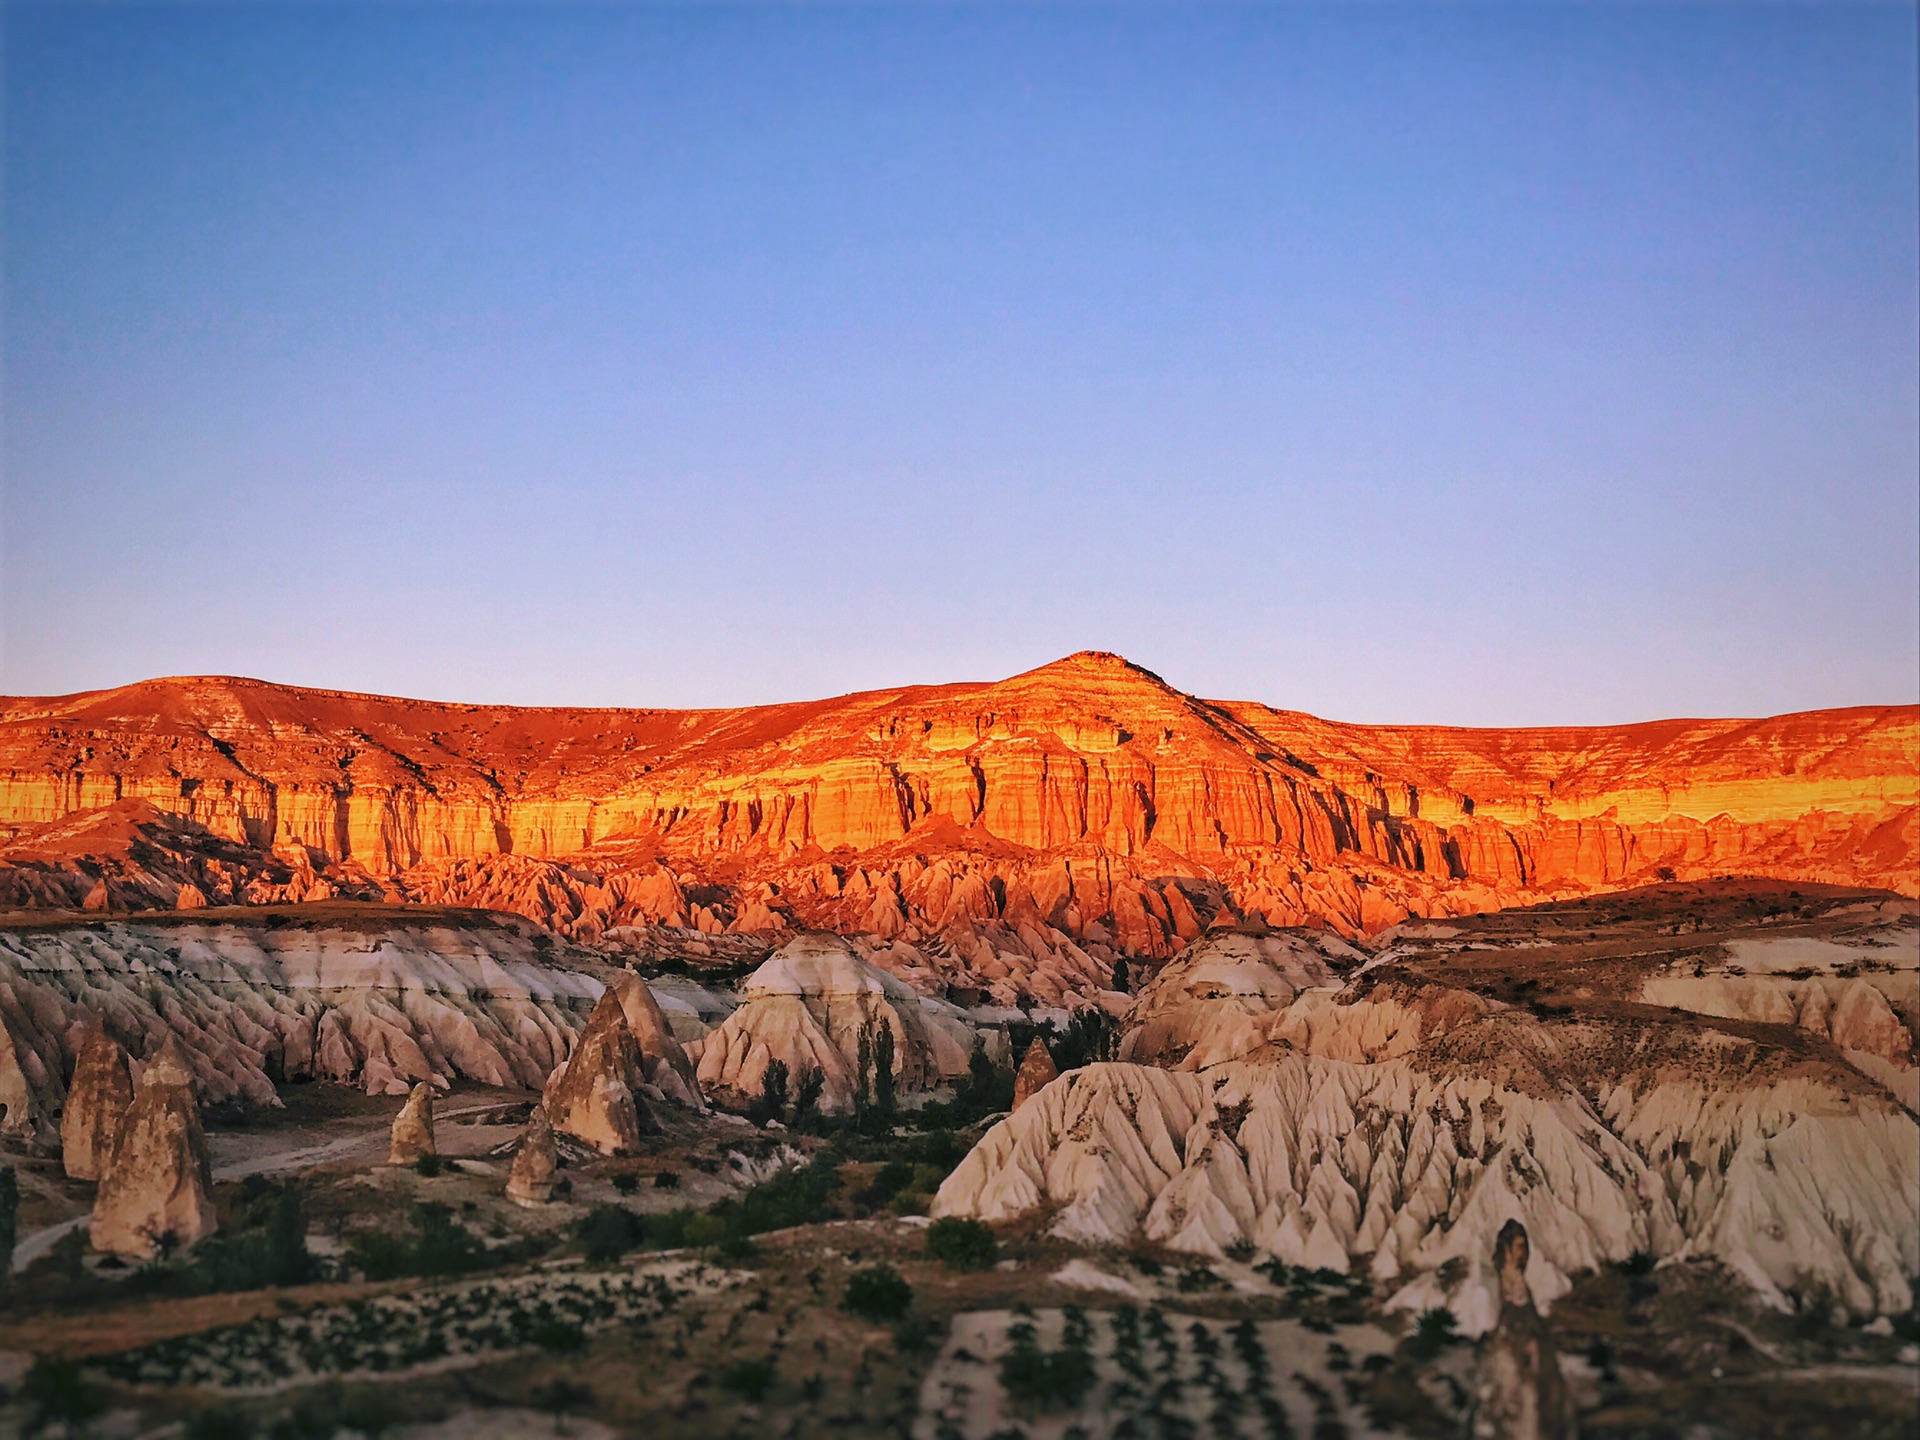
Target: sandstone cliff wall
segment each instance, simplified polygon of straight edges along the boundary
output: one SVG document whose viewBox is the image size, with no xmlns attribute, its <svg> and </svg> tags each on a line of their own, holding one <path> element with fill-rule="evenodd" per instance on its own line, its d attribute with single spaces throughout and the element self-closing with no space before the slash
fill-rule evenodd
<svg viewBox="0 0 1920 1440">
<path fill-rule="evenodd" d="M 223 839 L 321 870 L 342 864 L 374 882 L 499 854 L 544 861 L 618 845 L 731 887 L 716 922 L 731 927 L 750 906 L 740 880 L 790 886 L 796 865 L 869 856 L 883 892 L 903 889 L 902 857 L 965 853 L 989 896 L 972 917 L 1016 920 L 1014 892 L 1046 857 L 1078 856 L 1068 888 L 1079 919 L 1178 943 L 1162 881 L 1186 875 L 1219 884 L 1237 910 L 1365 932 L 1414 913 L 1445 913 L 1655 879 L 1740 873 L 1917 891 L 1920 879 L 1920 710 L 1886 706 L 1743 721 L 1672 721 L 1625 727 L 1511 731 L 1340 725 L 1259 705 L 1198 701 L 1116 657 L 1084 654 L 996 684 L 925 687 L 741 711 L 549 710 L 438 704 L 217 679 L 163 680 L 73 697 L 0 701 L 0 832 L 30 843 L 33 828 L 102 807 L 139 800 Z M 1093 885 L 1084 877 L 1119 868 L 1122 882 Z"/>
</svg>

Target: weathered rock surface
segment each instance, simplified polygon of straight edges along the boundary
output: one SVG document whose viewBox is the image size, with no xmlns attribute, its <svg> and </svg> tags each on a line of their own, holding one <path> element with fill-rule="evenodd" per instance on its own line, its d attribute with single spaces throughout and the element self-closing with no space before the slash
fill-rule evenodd
<svg viewBox="0 0 1920 1440">
<path fill-rule="evenodd" d="M 1188 1027 L 1157 1051 L 1172 1069 L 1134 1064 L 1092 1066 L 1061 1078 L 989 1133 L 942 1187 L 933 1212 L 1003 1219 L 1057 1205 L 1056 1233 L 1102 1244 L 1145 1238 L 1206 1255 L 1248 1242 L 1292 1264 L 1365 1269 L 1410 1310 L 1447 1302 L 1476 1333 L 1498 1313 L 1485 1263 L 1500 1225 L 1519 1218 L 1533 1240 L 1532 1293 L 1550 1303 L 1576 1272 L 1635 1253 L 1716 1256 L 1775 1303 L 1824 1284 L 1854 1313 L 1902 1313 L 1920 1276 L 1920 1227 L 1910 1201 L 1920 1183 L 1920 1126 L 1848 1049 L 1786 1041 L 1779 1030 L 1612 1003 L 1594 983 L 1665 971 L 1646 939 L 1601 928 L 1569 937 L 1570 990 L 1522 990 L 1549 998 L 1519 1006 L 1422 978 L 1471 963 L 1498 986 L 1553 973 L 1537 949 L 1502 953 L 1486 933 L 1407 936 L 1340 990 L 1301 989 L 1285 1007 L 1265 961 L 1245 961 L 1211 991 L 1187 979 L 1219 957 L 1167 972 L 1167 988 L 1144 995 L 1123 1048 L 1175 1015 Z M 1869 972 L 1898 993 L 1917 938 L 1910 902 L 1903 910 L 1830 922 L 1830 967 Z M 1656 917 L 1646 923 L 1658 942 L 1695 956 L 1715 950 Z M 1805 968 L 1813 941 L 1781 939 L 1781 961 Z M 1550 918 L 1492 918 L 1521 935 L 1551 928 Z M 1763 952 L 1732 943 L 1751 969 Z"/>
<path fill-rule="evenodd" d="M 1208 1256 L 1245 1241 L 1288 1262 L 1345 1272 L 1357 1264 L 1397 1290 L 1394 1304 L 1415 1311 L 1450 1303 L 1470 1331 L 1483 1331 L 1496 1315 L 1484 1262 L 1500 1224 L 1520 1217 L 1538 1241 L 1531 1279 L 1542 1301 L 1565 1292 L 1570 1274 L 1636 1253 L 1715 1255 L 1773 1299 L 1812 1283 L 1827 1283 L 1858 1313 L 1902 1313 L 1910 1305 L 1920 1250 L 1907 1200 L 1920 1184 L 1920 1132 L 1904 1110 L 1810 1082 L 1782 1081 L 1727 1099 L 1705 1086 L 1656 1086 L 1640 1096 L 1621 1090 L 1605 1118 L 1572 1096 L 1538 1097 L 1475 1078 L 1436 1079 L 1399 1060 L 1366 1066 L 1297 1056 L 1271 1065 L 1229 1065 L 1203 1075 L 1116 1063 L 1072 1072 L 991 1131 L 940 1189 L 932 1213 L 1004 1220 L 1057 1204 L 1054 1234 L 1090 1243 L 1125 1244 L 1138 1237 Z M 1434 1274 L 1452 1259 L 1469 1267 L 1466 1280 L 1448 1294 Z"/>
<path fill-rule="evenodd" d="M 67 1093 L 61 1125 L 63 1167 L 68 1178 L 98 1182 L 107 1172 L 118 1135 L 135 1093 L 127 1054 L 96 1019 L 86 1026 L 79 1041 L 73 1077 Z"/>
<path fill-rule="evenodd" d="M 611 986 L 617 995 L 629 1030 L 636 1044 L 643 1079 L 670 1100 L 696 1110 L 706 1109 L 693 1063 L 674 1034 L 661 1005 L 648 983 L 635 974 L 617 978 Z"/>
<path fill-rule="evenodd" d="M 965 1074 L 972 1040 L 970 1027 L 953 1007 L 923 997 L 893 975 L 862 959 L 850 943 L 836 936 L 811 934 L 796 937 L 757 969 L 744 985 L 745 1003 L 710 1034 L 687 1048 L 697 1058 L 699 1082 L 710 1091 L 742 1099 L 760 1095 L 769 1062 L 783 1061 L 794 1086 L 810 1071 L 822 1075 L 821 1109 L 834 1112 L 852 1107 L 858 1085 L 859 1033 L 866 1024 L 886 1026 L 893 1039 L 893 1071 L 899 1093 L 931 1088 L 943 1078 Z"/>
<path fill-rule="evenodd" d="M 508 1198 L 518 1204 L 530 1207 L 547 1203 L 551 1199 L 558 1167 L 558 1154 L 553 1129 L 543 1108 L 535 1107 L 512 1162 L 506 1189 Z"/>
<path fill-rule="evenodd" d="M 176 1039 L 171 1040 L 145 1069 L 119 1130 L 110 1163 L 98 1189 L 90 1223 L 90 1240 L 97 1251 L 146 1260 L 164 1251 L 189 1247 L 213 1232 L 217 1226 L 207 1148 L 190 1074 Z"/>
<path fill-rule="evenodd" d="M 1823 711 L 1771 718 L 1521 731 L 1349 726 L 1251 703 L 1197 701 L 1116 656 L 1083 653 L 1004 681 L 875 692 L 804 704 L 698 712 L 563 710 L 444 705 L 211 678 L 162 680 L 78 696 L 0 701 L 0 863 L 0 905 L 142 907 L 382 895 L 513 910 L 580 940 L 635 923 L 775 934 L 809 926 L 921 944 L 976 986 L 1037 972 L 1040 999 L 1088 956 L 1090 972 L 1119 954 L 1161 959 L 1220 917 L 1372 934 L 1411 915 L 1465 914 L 1594 889 L 1734 873 L 1920 891 L 1920 711 L 1910 705 Z"/>
<path fill-rule="evenodd" d="M 1268 1043 L 1272 1015 L 1286 1010 L 1303 990 L 1338 990 L 1344 974 L 1362 965 L 1367 955 L 1325 932 L 1295 930 L 1271 934 L 1213 933 L 1179 953 L 1141 991 L 1130 1014 L 1120 1058 L 1170 1066 L 1193 1055 L 1196 1067 L 1249 1054 Z"/>
<path fill-rule="evenodd" d="M 1030 1045 L 1015 1076 L 1012 1111 L 1017 1113 L 1026 1102 L 1059 1076 L 1059 1072 L 1043 1040 L 1036 1036 Z"/>
<path fill-rule="evenodd" d="M 434 1130 L 434 1087 L 428 1082 L 422 1081 L 413 1088 L 394 1121 L 391 1130 L 388 1164 L 398 1166 L 412 1165 L 424 1157 L 437 1154 Z"/>
<path fill-rule="evenodd" d="M 542 1107 L 555 1130 L 583 1141 L 604 1155 L 630 1154 L 639 1148 L 641 1135 L 659 1130 L 659 1123 L 636 1090 L 643 1081 L 639 1047 L 629 1028 L 620 994 L 610 988 L 603 993 L 565 1066 L 554 1071 L 545 1088 Z"/>
<path fill-rule="evenodd" d="M 29 1130 L 35 1113 L 52 1115 L 64 1104 L 75 1042 L 90 1019 L 99 1016 L 134 1049 L 154 1053 L 169 1034 L 183 1038 L 202 1099 L 276 1106 L 275 1080 L 313 1078 L 352 1084 L 372 1094 L 405 1095 L 422 1080 L 537 1089 L 568 1051 L 603 985 L 588 972 L 563 966 L 591 961 L 514 918 L 395 913 L 391 907 L 366 907 L 351 916 L 271 921 L 201 910 L 176 918 L 112 918 L 87 926 L 65 923 L 0 928 L 0 1103 L 8 1104 L 7 1130 Z M 10 1076 L 17 1076 L 20 1096 L 9 1097 Z"/>
</svg>

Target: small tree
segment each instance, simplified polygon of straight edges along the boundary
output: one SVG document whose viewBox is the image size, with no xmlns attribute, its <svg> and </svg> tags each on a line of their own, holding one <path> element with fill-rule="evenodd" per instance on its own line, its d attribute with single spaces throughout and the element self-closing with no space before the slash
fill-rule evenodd
<svg viewBox="0 0 1920 1440">
<path fill-rule="evenodd" d="M 890 1122 L 896 1110 L 894 1079 L 894 1037 L 891 1024 L 882 1020 L 875 1023 L 873 1101 L 875 1110 L 883 1120 Z"/>
<path fill-rule="evenodd" d="M 865 1319 L 883 1322 L 897 1320 L 905 1314 L 912 1302 L 912 1290 L 909 1284 L 897 1271 L 886 1265 L 876 1265 L 856 1272 L 850 1277 L 845 1296 L 846 1308 Z"/>
<path fill-rule="evenodd" d="M 1111 989 L 1123 993 L 1127 992 L 1130 976 L 1129 968 L 1125 957 L 1116 958 L 1112 969 L 1111 982 Z"/>
<path fill-rule="evenodd" d="M 763 1079 L 761 1092 L 749 1109 L 749 1116 L 758 1124 L 763 1125 L 772 1120 L 784 1120 L 788 1101 L 789 1070 L 784 1060 L 774 1059 L 769 1061 Z"/>
<path fill-rule="evenodd" d="M 801 1072 L 793 1105 L 792 1124 L 797 1130 L 817 1111 L 818 1103 L 823 1092 L 825 1078 L 822 1071 L 814 1067 L 807 1067 Z"/>
<path fill-rule="evenodd" d="M 997 1257 L 997 1240 L 991 1228 L 980 1220 L 958 1217 L 945 1217 L 932 1222 L 926 1233 L 926 1250 L 929 1255 L 952 1270 L 985 1270 L 993 1265 Z"/>
<path fill-rule="evenodd" d="M 17 1175 L 12 1167 L 0 1168 L 0 1295 L 4 1295 L 10 1282 L 10 1262 L 16 1242 L 19 1198 Z"/>
</svg>

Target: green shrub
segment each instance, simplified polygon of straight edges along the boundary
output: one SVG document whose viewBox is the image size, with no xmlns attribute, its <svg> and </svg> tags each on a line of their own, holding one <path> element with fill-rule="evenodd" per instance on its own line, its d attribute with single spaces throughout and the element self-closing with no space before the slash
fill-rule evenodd
<svg viewBox="0 0 1920 1440">
<path fill-rule="evenodd" d="M 633 1195 L 639 1190 L 639 1177 L 631 1172 L 622 1172 L 612 1177 L 612 1184 L 617 1193 L 624 1195 Z"/>
<path fill-rule="evenodd" d="M 1445 1347 L 1457 1340 L 1457 1322 L 1451 1311 L 1444 1307 L 1434 1307 L 1421 1312 L 1414 1333 L 1407 1343 L 1409 1350 L 1415 1359 L 1426 1360 L 1434 1358 Z"/>
<path fill-rule="evenodd" d="M 1033 1409 L 1067 1408 L 1077 1405 L 1093 1382 L 1095 1368 L 1083 1335 L 1067 1337 L 1068 1341 L 1058 1351 L 1047 1351 L 1038 1344 L 1034 1325 L 1024 1320 L 1009 1328 L 1010 1348 L 1000 1361 L 999 1374 L 1004 1391 L 1018 1404 Z"/>
<path fill-rule="evenodd" d="M 739 1362 L 723 1373 L 720 1382 L 723 1388 L 751 1402 L 757 1403 L 763 1399 L 775 1377 L 774 1365 L 766 1359 Z"/>
<path fill-rule="evenodd" d="M 585 1349 L 587 1338 L 580 1324 L 557 1318 L 542 1320 L 531 1329 L 531 1338 L 540 1348 L 554 1354 L 576 1354 Z"/>
<path fill-rule="evenodd" d="M 678 1173 L 673 1171 L 662 1171 L 654 1173 L 653 1186 L 657 1189 L 678 1189 L 680 1182 L 680 1177 Z"/>
<path fill-rule="evenodd" d="M 982 1270 L 992 1267 L 997 1257 L 997 1240 L 990 1226 L 978 1220 L 958 1217 L 949 1217 L 934 1220 L 926 1232 L 926 1251 L 930 1257 L 955 1270 Z"/>
<path fill-rule="evenodd" d="M 845 1307 L 858 1316 L 876 1322 L 894 1321 L 904 1316 L 911 1304 L 913 1296 L 911 1286 L 897 1271 L 883 1264 L 860 1269 L 850 1277 L 845 1294 Z"/>
<path fill-rule="evenodd" d="M 452 1219 L 450 1208 L 443 1204 L 428 1202 L 415 1206 L 412 1235 L 398 1235 L 383 1231 L 361 1231 L 352 1237 L 348 1246 L 350 1262 L 372 1281 L 410 1276 L 433 1277 L 468 1273 L 496 1262 L 482 1241 Z"/>
<path fill-rule="evenodd" d="M 617 1205 L 598 1205 L 574 1225 L 574 1237 L 582 1246 L 588 1259 L 598 1263 L 613 1261 L 641 1245 L 647 1239 L 647 1226 L 640 1216 Z"/>
<path fill-rule="evenodd" d="M 21 1398 L 26 1402 L 27 1412 L 23 1433 L 33 1434 L 52 1424 L 62 1424 L 71 1434 L 103 1408 L 102 1403 L 85 1384 L 76 1361 L 48 1355 L 37 1360 L 21 1383 Z"/>
<path fill-rule="evenodd" d="M 421 1177 L 432 1178 L 439 1176 L 445 1167 L 445 1161 L 437 1154 L 430 1153 L 420 1156 L 415 1162 L 413 1168 Z"/>
<path fill-rule="evenodd" d="M 298 1285 L 317 1278 L 320 1268 L 307 1250 L 304 1196 L 297 1182 L 279 1183 L 257 1176 L 245 1180 L 235 1201 L 230 1231 L 211 1237 L 185 1255 L 164 1257 L 142 1268 L 126 1282 L 129 1293 L 186 1296 Z"/>
<path fill-rule="evenodd" d="M 217 1405 L 194 1413 L 186 1421 L 182 1431 L 184 1440 L 250 1440 L 255 1428 L 250 1418 L 242 1411 L 230 1405 Z"/>
<path fill-rule="evenodd" d="M 701 1247 L 719 1244 L 728 1237 L 729 1231 L 725 1220 L 714 1214 L 693 1214 L 685 1222 L 680 1239 L 681 1245 L 689 1247 Z"/>
</svg>

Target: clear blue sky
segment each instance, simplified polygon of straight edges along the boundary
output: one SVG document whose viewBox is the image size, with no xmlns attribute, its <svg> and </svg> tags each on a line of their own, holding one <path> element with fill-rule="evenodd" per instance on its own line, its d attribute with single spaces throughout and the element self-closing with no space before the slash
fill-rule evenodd
<svg viewBox="0 0 1920 1440">
<path fill-rule="evenodd" d="M 5 6 L 4 496 L 0 496 L 0 691 L 44 694 L 199 671 L 456 699 L 558 703 L 733 704 L 1014 672 L 1081 647 L 1119 650 L 1187 689 L 1360 720 L 1544 723 L 1752 713 L 1920 697 L 1920 326 L 1914 16 L 1911 7 L 833 6 L 31 6 Z"/>
</svg>

